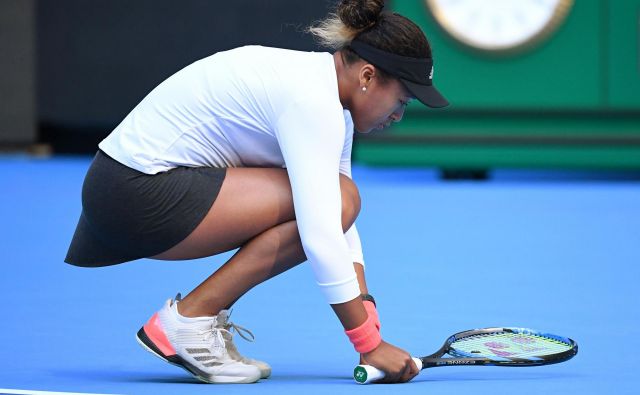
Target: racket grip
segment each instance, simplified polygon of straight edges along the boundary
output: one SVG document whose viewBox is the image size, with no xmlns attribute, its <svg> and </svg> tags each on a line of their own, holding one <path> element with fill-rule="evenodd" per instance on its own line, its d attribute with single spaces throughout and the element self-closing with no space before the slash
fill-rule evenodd
<svg viewBox="0 0 640 395">
<path fill-rule="evenodd" d="M 375 381 L 379 380 L 385 377 L 385 373 L 383 371 L 376 368 L 370 365 L 357 365 L 354 370 L 354 379 L 357 383 L 362 384 L 368 384 Z M 418 358 L 412 357 L 413 361 L 417 364 L 418 370 L 422 370 L 422 361 Z"/>
</svg>

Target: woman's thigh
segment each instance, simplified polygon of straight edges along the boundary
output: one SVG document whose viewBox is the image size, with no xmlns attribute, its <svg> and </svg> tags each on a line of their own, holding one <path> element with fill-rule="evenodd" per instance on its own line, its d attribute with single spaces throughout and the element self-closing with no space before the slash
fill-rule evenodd
<svg viewBox="0 0 640 395">
<path fill-rule="evenodd" d="M 201 258 L 214 255 L 240 247 L 254 237 L 275 226 L 295 219 L 292 193 L 286 169 L 270 168 L 229 168 L 216 200 L 203 220 L 189 236 L 172 248 L 151 258 L 165 260 L 180 260 Z M 342 199 L 342 224 L 345 231 L 351 226 L 359 212 L 360 206 L 360 199 L 357 188 L 351 179 L 341 174 L 340 179 Z"/>
<path fill-rule="evenodd" d="M 172 248 L 153 257 L 154 259 L 171 260 L 194 259 L 213 255 L 239 247 L 255 236 L 274 226 L 295 219 L 291 190 L 288 177 L 285 169 L 269 168 L 229 168 L 218 196 L 204 219 L 189 236 Z"/>
</svg>

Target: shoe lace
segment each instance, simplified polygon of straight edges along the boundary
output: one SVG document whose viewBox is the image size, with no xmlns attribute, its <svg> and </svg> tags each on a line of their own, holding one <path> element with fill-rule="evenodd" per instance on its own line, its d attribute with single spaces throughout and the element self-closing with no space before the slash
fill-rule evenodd
<svg viewBox="0 0 640 395">
<path fill-rule="evenodd" d="M 237 333 L 245 340 L 251 342 L 255 342 L 255 337 L 251 331 L 241 326 L 234 323 L 229 320 L 233 312 L 232 308 L 226 317 L 223 322 L 220 322 L 218 328 L 223 331 L 229 335 L 229 339 L 232 341 L 233 336 L 233 332 Z"/>
<path fill-rule="evenodd" d="M 247 329 L 232 322 L 227 322 L 227 323 L 222 330 L 227 331 L 232 337 L 234 331 L 241 337 L 247 341 L 251 342 L 255 341 L 255 337 L 251 331 Z"/>
<path fill-rule="evenodd" d="M 223 326 L 217 326 L 213 325 L 206 329 L 198 332 L 199 335 L 204 335 L 203 341 L 207 341 L 210 340 L 210 346 L 212 353 L 215 348 L 219 352 L 224 353 L 226 342 L 224 335 L 224 333 L 228 333 L 230 340 L 233 336 L 233 332 L 238 333 L 241 337 L 247 341 L 252 342 L 256 339 L 251 331 L 243 327 L 232 322 L 227 321 Z"/>
<path fill-rule="evenodd" d="M 204 330 L 198 332 L 199 335 L 204 335 L 203 341 L 210 341 L 211 347 L 212 349 L 225 350 L 225 341 L 221 329 L 216 327 L 212 325 L 211 327 Z"/>
</svg>

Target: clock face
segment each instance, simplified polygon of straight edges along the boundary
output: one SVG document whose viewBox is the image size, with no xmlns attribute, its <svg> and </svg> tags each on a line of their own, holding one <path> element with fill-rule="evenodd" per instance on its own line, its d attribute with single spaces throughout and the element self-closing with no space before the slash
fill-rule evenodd
<svg viewBox="0 0 640 395">
<path fill-rule="evenodd" d="M 542 39 L 552 32 L 564 19 L 574 0 L 426 0 L 428 6 L 439 24 L 452 36 L 459 41 L 475 48 L 492 51 L 500 51 L 511 50 L 529 45 Z"/>
</svg>

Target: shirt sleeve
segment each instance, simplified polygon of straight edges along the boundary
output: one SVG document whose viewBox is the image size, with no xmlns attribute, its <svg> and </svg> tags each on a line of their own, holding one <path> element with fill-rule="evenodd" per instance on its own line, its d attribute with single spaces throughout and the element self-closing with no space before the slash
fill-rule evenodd
<svg viewBox="0 0 640 395">
<path fill-rule="evenodd" d="M 340 162 L 340 173 L 352 179 L 351 164 L 352 150 L 354 130 L 352 119 L 349 111 L 344 110 L 344 115 L 346 132 L 342 154 Z M 347 242 L 352 262 L 355 262 L 365 266 L 362 248 L 360 239 L 355 222 L 345 234 L 345 238 Z"/>
<path fill-rule="evenodd" d="M 343 141 L 344 142 L 341 156 L 340 161 L 340 173 L 346 176 L 351 179 L 352 178 L 351 165 L 352 148 L 353 142 L 354 128 L 352 119 L 350 114 L 348 110 L 344 110 L 345 135 Z"/>
<path fill-rule="evenodd" d="M 318 100 L 311 99 L 307 102 L 297 102 L 291 105 L 281 114 L 276 123 L 276 133 L 279 145 L 284 158 L 291 185 L 297 224 L 304 250 L 321 290 L 330 304 L 342 303 L 356 298 L 360 293 L 347 242 L 342 230 L 341 219 L 342 204 L 339 179 L 341 161 L 345 138 L 345 121 L 341 110 L 329 107 Z"/>
<path fill-rule="evenodd" d="M 355 222 L 351 227 L 345 234 L 345 238 L 347 242 L 352 262 L 361 264 L 363 267 L 365 266 L 362 248 L 360 239 Z"/>
</svg>

